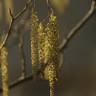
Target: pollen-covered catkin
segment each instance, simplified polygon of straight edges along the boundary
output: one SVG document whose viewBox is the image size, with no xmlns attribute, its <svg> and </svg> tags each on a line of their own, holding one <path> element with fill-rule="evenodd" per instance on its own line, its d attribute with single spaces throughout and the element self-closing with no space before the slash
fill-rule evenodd
<svg viewBox="0 0 96 96">
<path fill-rule="evenodd" d="M 55 65 L 52 61 L 52 63 L 50 62 L 51 63 L 47 65 L 44 71 L 44 76 L 46 80 L 49 80 L 50 92 L 50 96 L 55 96 L 55 85 L 57 78 L 56 66 Z"/>
<path fill-rule="evenodd" d="M 46 37 L 45 28 L 43 24 L 41 23 L 40 22 L 38 29 L 38 38 L 39 36 L 38 42 L 39 56 L 39 64 L 41 65 L 45 63 L 44 61 L 45 59 L 45 52 L 46 54 L 45 49 L 45 43 Z"/>
<path fill-rule="evenodd" d="M 56 16 L 54 16 L 53 12 L 52 12 L 49 18 L 49 23 L 48 23 L 45 31 L 47 32 L 46 39 L 46 45 L 45 50 L 46 48 L 45 60 L 48 65 L 46 67 L 44 71 L 44 75 L 45 79 L 49 80 L 50 90 L 50 96 L 55 96 L 55 85 L 57 77 L 57 71 L 58 57 L 58 46 L 59 32 L 57 28 L 57 23 Z"/>
<path fill-rule="evenodd" d="M 30 22 L 31 22 L 31 54 L 32 68 L 32 74 L 35 75 L 37 73 L 38 69 L 39 66 L 37 65 L 39 64 L 38 61 L 38 27 L 39 23 L 37 22 L 39 22 L 37 14 L 35 10 L 32 10 L 32 14 Z"/>
<path fill-rule="evenodd" d="M 2 81 L 2 82 L 3 96 L 9 96 L 9 92 L 8 81 L 8 59 L 7 61 L 8 57 L 8 52 L 6 48 L 4 46 L 0 51 L 0 68 Z"/>
</svg>

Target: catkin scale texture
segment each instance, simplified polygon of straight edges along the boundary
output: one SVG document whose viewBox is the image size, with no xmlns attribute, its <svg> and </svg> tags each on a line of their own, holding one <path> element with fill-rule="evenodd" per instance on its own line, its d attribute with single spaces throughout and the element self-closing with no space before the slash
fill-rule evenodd
<svg viewBox="0 0 96 96">
<path fill-rule="evenodd" d="M 53 11 L 50 15 L 49 19 L 49 23 L 47 25 L 45 30 L 47 33 L 46 37 L 46 41 L 45 44 L 46 42 L 45 51 L 45 60 L 48 65 L 46 67 L 44 71 L 44 75 L 45 79 L 49 80 L 50 90 L 50 96 L 55 96 L 55 88 L 54 87 L 56 82 L 57 76 L 57 71 L 58 57 L 58 46 L 59 32 L 57 28 L 57 23 L 56 16 L 54 16 Z"/>
<path fill-rule="evenodd" d="M 46 35 L 45 28 L 43 24 L 41 23 L 40 22 L 38 29 L 38 38 L 39 36 L 38 42 L 39 56 L 39 63 L 41 66 L 46 63 L 44 61 L 45 59 L 45 48 L 46 44 L 45 46 Z"/>
<path fill-rule="evenodd" d="M 0 52 L 0 68 L 2 81 L 2 86 L 3 92 L 3 96 L 9 96 L 9 92 L 8 81 L 8 63 L 7 59 L 8 53 L 7 49 L 4 47 L 3 47 Z"/>
<path fill-rule="evenodd" d="M 39 22 L 37 14 L 35 10 L 32 10 L 32 14 L 31 18 L 30 22 L 31 20 L 31 30 L 32 28 L 31 33 L 31 54 L 32 68 L 32 73 L 33 75 L 37 73 L 36 72 L 38 71 L 38 63 L 39 65 L 38 60 L 38 31 L 37 33 L 38 29 Z"/>
</svg>

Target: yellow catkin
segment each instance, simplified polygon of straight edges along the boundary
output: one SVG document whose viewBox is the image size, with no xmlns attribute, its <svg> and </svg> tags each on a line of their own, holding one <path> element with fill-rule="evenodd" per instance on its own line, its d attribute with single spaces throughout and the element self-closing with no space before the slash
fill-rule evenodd
<svg viewBox="0 0 96 96">
<path fill-rule="evenodd" d="M 38 42 L 39 56 L 39 64 L 41 65 L 45 63 L 44 61 L 45 59 L 45 43 L 46 35 L 44 25 L 41 23 L 40 22 L 38 29 L 38 38 L 39 36 Z"/>
<path fill-rule="evenodd" d="M 45 79 L 49 80 L 50 90 L 50 96 L 55 96 L 55 87 L 54 87 L 56 82 L 57 76 L 57 71 L 58 57 L 58 41 L 59 37 L 58 39 L 59 35 L 59 32 L 57 28 L 57 25 L 56 16 L 54 16 L 53 12 L 52 12 L 49 18 L 49 23 L 48 23 L 45 31 L 47 32 L 46 39 L 45 55 L 45 61 L 46 61 L 48 65 L 46 67 L 44 71 L 44 75 Z"/>
<path fill-rule="evenodd" d="M 30 22 L 31 22 L 31 30 L 32 28 L 31 33 L 31 53 L 32 67 L 32 74 L 36 74 L 38 70 L 38 63 L 39 65 L 38 60 L 38 56 L 39 58 L 38 53 L 38 27 L 39 23 L 37 22 L 39 22 L 38 17 L 36 11 L 32 10 L 32 14 Z"/>
<path fill-rule="evenodd" d="M 57 77 L 56 67 L 54 63 L 53 62 L 49 64 L 48 64 L 45 69 L 44 71 L 44 75 L 45 79 L 49 80 L 50 92 L 50 96 L 55 96 L 55 85 Z"/>
<path fill-rule="evenodd" d="M 8 63 L 7 59 L 8 53 L 7 49 L 5 47 L 1 49 L 0 54 L 0 68 L 2 80 L 2 86 L 3 92 L 3 96 L 9 96 L 9 92 L 8 83 Z"/>
</svg>

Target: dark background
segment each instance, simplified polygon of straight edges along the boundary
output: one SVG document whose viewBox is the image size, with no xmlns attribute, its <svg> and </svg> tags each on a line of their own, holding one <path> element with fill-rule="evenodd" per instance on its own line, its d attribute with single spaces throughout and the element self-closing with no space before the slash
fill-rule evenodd
<svg viewBox="0 0 96 96">
<path fill-rule="evenodd" d="M 61 67 L 61 72 L 59 75 L 59 80 L 57 83 L 56 96 L 96 96 L 96 12 L 93 17 L 82 27 L 76 35 L 71 41 L 68 45 L 64 52 L 64 63 L 62 69 Z M 67 33 L 75 26 L 78 21 L 82 19 L 83 16 L 87 13 L 90 8 L 91 4 L 91 0 L 70 0 L 70 4 L 68 8 L 65 13 L 61 16 L 58 16 L 58 19 L 60 31 L 60 43 L 65 36 L 66 38 L 66 33 Z M 10 92 L 11 96 L 49 96 L 49 91 L 48 82 L 41 79 L 38 79 L 33 81 L 31 80 L 27 81 L 11 89 Z M 21 73 L 20 66 L 20 58 L 19 56 L 20 54 L 18 50 L 18 40 L 18 35 L 14 33 L 15 35 L 16 36 L 12 35 L 9 39 L 8 42 L 8 48 L 10 53 L 9 56 L 9 72 L 10 82 L 11 82 L 20 76 L 20 71 Z M 28 76 L 30 73 L 31 75 L 31 64 L 30 57 L 29 38 L 29 34 L 26 32 L 24 32 L 25 50 L 24 48 L 27 57 L 26 58 L 27 68 L 26 68 Z M 44 0 L 39 0 L 37 1 L 36 2 L 36 7 L 39 13 L 41 20 L 45 17 L 47 16 L 48 11 Z M 14 0 L 14 14 L 15 14 L 23 8 L 26 0 Z M 8 28 L 8 26 L 6 25 L 4 17 L 6 15 L 2 14 L 4 15 L 3 18 L 0 23 L 0 26 L 2 26 L 3 30 L 7 30 Z M 4 0 L 7 1 L 8 3 L 8 0 Z M 0 96 L 2 96 L 1 93 Z M 15 42 L 15 46 L 14 44 Z"/>
</svg>

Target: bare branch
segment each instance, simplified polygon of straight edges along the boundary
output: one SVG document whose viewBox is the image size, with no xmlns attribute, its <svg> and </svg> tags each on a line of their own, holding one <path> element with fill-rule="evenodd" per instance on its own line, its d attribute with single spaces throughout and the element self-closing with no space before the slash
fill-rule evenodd
<svg viewBox="0 0 96 96">
<path fill-rule="evenodd" d="M 10 8 L 9 7 L 9 11 L 11 19 L 11 20 L 10 24 L 9 29 L 1 45 L 0 46 L 0 51 L 2 48 L 6 43 L 11 33 L 12 27 L 15 21 L 28 9 L 28 5 L 33 1 L 31 0 L 29 0 L 25 5 L 25 7 L 15 16 L 14 17 Z"/>
<path fill-rule="evenodd" d="M 13 15 L 11 9 L 9 7 L 9 11 L 11 19 L 13 19 Z"/>
<path fill-rule="evenodd" d="M 24 78 L 25 78 L 26 74 L 26 60 L 25 56 L 26 58 L 24 51 L 24 36 L 22 31 L 21 30 L 19 37 L 19 48 L 21 61 L 21 69 L 22 73 L 21 71 L 21 77 Z"/>
<path fill-rule="evenodd" d="M 64 66 L 62 66 L 64 63 L 64 53 L 62 52 L 60 52 L 60 58 L 59 65 L 59 69 L 60 69 Z"/>
<path fill-rule="evenodd" d="M 21 77 L 16 80 L 17 81 L 12 82 L 9 86 L 10 89 L 14 87 L 27 81 L 28 80 L 33 80 L 35 78 L 31 75 L 24 78 L 21 78 Z M 1 93 L 3 91 L 1 87 L 0 90 Z"/>
<path fill-rule="evenodd" d="M 25 82 L 29 80 L 33 80 L 35 77 L 31 75 L 29 76 L 28 76 L 24 78 L 19 78 L 19 79 L 15 81 L 10 84 L 9 88 L 12 88 L 16 86 Z M 1 90 L 2 90 L 2 89 L 1 88 Z"/>
<path fill-rule="evenodd" d="M 33 80 L 41 74 L 42 74 L 47 65 L 48 64 L 46 64 L 42 66 L 38 71 L 36 75 L 36 76 L 31 75 L 24 78 L 21 78 L 21 77 L 16 80 L 17 81 L 12 82 L 9 86 L 9 88 L 12 88 L 18 85 L 30 80 Z M 1 93 L 3 91 L 1 87 L 0 90 Z"/>
<path fill-rule="evenodd" d="M 96 0 L 92 0 L 91 8 L 90 9 L 86 15 L 84 16 L 82 20 L 79 20 L 81 21 L 77 24 L 76 25 L 68 34 L 66 38 L 64 38 L 64 39 L 60 45 L 59 48 L 60 51 L 63 51 L 64 49 L 75 35 L 76 34 L 77 34 L 79 29 L 82 28 L 83 25 L 92 17 L 95 12 L 96 8 Z"/>
</svg>

